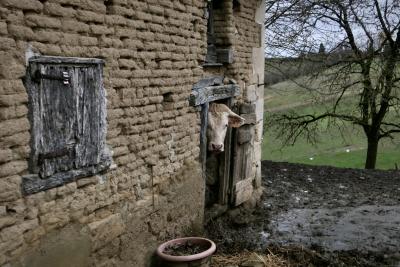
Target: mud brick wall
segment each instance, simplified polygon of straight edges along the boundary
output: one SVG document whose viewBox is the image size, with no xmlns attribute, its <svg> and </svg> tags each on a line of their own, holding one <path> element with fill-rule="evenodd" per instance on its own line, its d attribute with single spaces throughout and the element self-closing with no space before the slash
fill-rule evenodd
<svg viewBox="0 0 400 267">
<path fill-rule="evenodd" d="M 202 68 L 207 50 L 205 9 L 207 1 L 189 0 L 172 1 L 162 0 L 42 0 L 1 0 L 0 5 L 0 266 L 149 266 L 155 247 L 163 240 L 176 236 L 198 234 L 202 228 L 204 197 L 204 183 L 198 161 L 200 123 L 198 110 L 189 106 L 187 100 L 193 84 L 202 78 L 217 73 L 236 79 L 244 93 L 237 101 L 255 105 L 263 97 L 259 87 L 263 75 L 256 66 L 263 57 L 258 50 L 262 49 L 260 17 L 264 17 L 261 0 L 241 1 L 241 9 L 233 13 L 231 1 L 224 0 L 224 9 L 229 13 L 224 42 L 235 50 L 235 63 L 215 68 Z M 107 143 L 112 150 L 115 167 L 105 174 L 84 178 L 68 184 L 27 196 L 21 194 L 21 176 L 28 173 L 28 162 L 30 150 L 30 123 L 28 117 L 28 96 L 21 80 L 25 74 L 28 57 L 35 53 L 50 56 L 103 58 L 105 62 L 104 71 L 104 83 L 107 93 Z M 261 141 L 262 110 L 256 105 L 258 117 L 254 130 L 259 137 L 254 144 L 257 153 L 257 142 Z M 255 156 L 255 170 L 260 159 Z"/>
</svg>

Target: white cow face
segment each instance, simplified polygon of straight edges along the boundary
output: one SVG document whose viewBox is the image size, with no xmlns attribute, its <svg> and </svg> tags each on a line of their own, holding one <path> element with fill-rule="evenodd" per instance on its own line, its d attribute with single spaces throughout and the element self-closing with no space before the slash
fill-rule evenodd
<svg viewBox="0 0 400 267">
<path fill-rule="evenodd" d="M 207 130 L 208 146 L 208 150 L 214 152 L 220 152 L 224 151 L 224 141 L 226 133 L 228 127 L 232 127 L 237 128 L 244 124 L 244 119 L 230 110 L 227 106 L 223 104 L 211 103 L 209 107 L 208 116 L 208 126 Z"/>
</svg>

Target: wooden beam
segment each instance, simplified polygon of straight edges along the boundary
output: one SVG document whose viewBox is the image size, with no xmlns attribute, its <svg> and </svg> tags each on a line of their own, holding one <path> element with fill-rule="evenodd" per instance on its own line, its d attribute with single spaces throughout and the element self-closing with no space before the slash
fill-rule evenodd
<svg viewBox="0 0 400 267">
<path fill-rule="evenodd" d="M 197 90 L 193 90 L 190 96 L 189 97 L 189 102 L 191 106 L 196 106 L 201 105 L 205 103 L 214 101 L 227 98 L 234 97 L 240 95 L 240 87 L 236 84 L 226 84 L 228 85 L 213 86 L 205 87 Z"/>
<path fill-rule="evenodd" d="M 192 86 L 192 90 L 199 90 L 205 87 L 214 86 L 223 85 L 224 76 L 210 76 L 212 77 L 207 77 L 200 80 L 195 84 Z"/>
<path fill-rule="evenodd" d="M 201 120 L 200 141 L 200 160 L 202 167 L 203 177 L 205 181 L 206 179 L 206 168 L 207 148 L 207 139 L 206 135 L 208 123 L 208 115 L 209 103 L 207 102 L 203 104 L 202 105 L 201 116 Z"/>
<path fill-rule="evenodd" d="M 67 57 L 47 56 L 37 56 L 29 59 L 29 62 L 42 63 L 63 64 L 103 64 L 106 62 L 102 59 L 96 58 L 87 58 L 71 57 Z"/>
<path fill-rule="evenodd" d="M 46 179 L 42 179 L 37 175 L 33 174 L 22 176 L 22 189 L 24 195 L 28 195 L 63 185 L 77 180 L 81 178 L 93 175 L 100 174 L 110 168 L 112 162 L 110 160 L 98 165 L 85 168 L 82 168 L 78 170 L 72 170 L 65 172 L 57 173 L 50 177 Z"/>
</svg>

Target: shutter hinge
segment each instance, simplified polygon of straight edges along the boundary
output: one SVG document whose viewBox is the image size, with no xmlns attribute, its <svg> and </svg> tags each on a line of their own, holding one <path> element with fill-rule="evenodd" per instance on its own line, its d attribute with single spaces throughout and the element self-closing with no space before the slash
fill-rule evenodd
<svg viewBox="0 0 400 267">
<path fill-rule="evenodd" d="M 66 85 L 70 84 L 70 80 L 71 78 L 68 72 L 64 71 L 61 76 L 51 75 L 41 73 L 38 69 L 34 74 L 33 76 L 33 80 L 38 83 L 42 80 L 40 79 L 58 80 L 62 81 L 64 85 Z"/>
<path fill-rule="evenodd" d="M 38 163 L 39 165 L 43 163 L 45 159 L 48 159 L 60 157 L 68 155 L 73 151 L 74 147 L 73 145 L 76 143 L 70 143 L 72 144 L 67 144 L 67 146 L 50 152 L 44 153 L 39 153 L 38 158 Z"/>
</svg>

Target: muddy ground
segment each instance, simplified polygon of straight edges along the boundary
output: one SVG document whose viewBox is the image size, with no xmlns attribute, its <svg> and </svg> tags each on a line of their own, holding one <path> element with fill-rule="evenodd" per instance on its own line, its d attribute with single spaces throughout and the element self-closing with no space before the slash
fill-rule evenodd
<svg viewBox="0 0 400 267">
<path fill-rule="evenodd" d="M 291 260 L 296 266 L 400 266 L 400 171 L 383 171 L 352 169 L 345 169 L 323 166 L 315 166 L 264 161 L 262 167 L 264 192 L 261 202 L 255 211 L 251 213 L 237 210 L 209 223 L 207 227 L 209 237 L 217 242 L 218 251 L 222 253 L 233 253 L 247 250 L 264 252 L 269 251 Z"/>
</svg>

